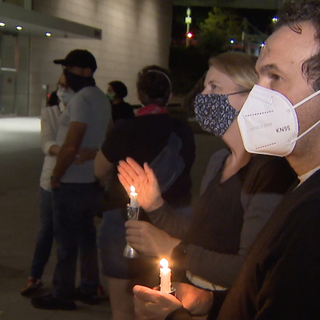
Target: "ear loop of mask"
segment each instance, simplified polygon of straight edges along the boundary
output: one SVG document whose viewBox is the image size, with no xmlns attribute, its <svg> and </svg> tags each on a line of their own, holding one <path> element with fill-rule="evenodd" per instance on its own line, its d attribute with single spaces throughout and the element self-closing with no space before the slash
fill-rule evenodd
<svg viewBox="0 0 320 320">
<path fill-rule="evenodd" d="M 294 139 L 290 141 L 290 143 L 294 143 L 296 142 L 303 137 L 317 126 L 320 122 L 320 120 L 318 120 L 318 121 L 304 132 L 301 135 Z M 292 107 L 295 109 L 319 94 L 320 94 L 320 90 L 318 90 L 318 91 L 307 97 Z"/>
<path fill-rule="evenodd" d="M 252 91 L 249 89 L 244 90 L 239 92 L 236 92 L 228 94 L 226 94 L 227 97 L 233 95 L 244 93 Z"/>
</svg>

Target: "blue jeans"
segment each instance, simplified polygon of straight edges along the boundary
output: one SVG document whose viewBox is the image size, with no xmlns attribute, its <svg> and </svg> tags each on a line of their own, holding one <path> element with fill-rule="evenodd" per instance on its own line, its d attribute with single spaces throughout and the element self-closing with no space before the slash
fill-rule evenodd
<svg viewBox="0 0 320 320">
<path fill-rule="evenodd" d="M 38 233 L 36 245 L 34 254 L 32 262 L 30 276 L 36 279 L 41 279 L 44 271 L 45 266 L 50 256 L 53 240 L 53 221 L 52 200 L 52 196 L 51 192 L 44 190 L 46 189 L 41 188 L 41 194 L 40 207 L 41 211 L 40 218 L 40 227 Z"/>
<path fill-rule="evenodd" d="M 54 274 L 53 281 L 54 288 L 52 293 L 54 297 L 70 302 L 73 298 L 75 286 L 77 256 L 79 250 L 81 262 L 81 281 L 80 288 L 83 293 L 90 294 L 96 294 L 99 281 L 98 261 L 97 256 L 96 229 L 94 223 L 94 215 L 97 205 L 98 198 L 96 184 L 94 183 L 61 183 L 61 187 L 52 189 L 53 199 L 54 235 L 57 242 L 57 263 Z"/>
<path fill-rule="evenodd" d="M 102 222 L 100 226 L 98 237 L 98 241 L 100 253 L 100 258 L 102 266 L 102 274 L 108 277 L 118 278 L 123 279 L 129 279 L 129 271 L 128 259 L 123 256 L 123 252 L 126 245 L 126 241 L 125 238 L 126 234 L 126 230 L 124 226 L 126 220 L 122 217 L 126 214 L 126 209 L 112 209 L 114 210 L 109 210 L 103 213 L 103 218 Z"/>
</svg>

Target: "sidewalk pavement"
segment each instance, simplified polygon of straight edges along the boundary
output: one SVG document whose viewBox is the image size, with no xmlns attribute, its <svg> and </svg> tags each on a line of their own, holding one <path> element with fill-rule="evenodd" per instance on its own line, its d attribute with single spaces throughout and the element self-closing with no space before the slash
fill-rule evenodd
<svg viewBox="0 0 320 320">
<path fill-rule="evenodd" d="M 41 310 L 33 308 L 30 303 L 30 299 L 20 296 L 20 290 L 25 283 L 29 275 L 29 270 L 34 248 L 40 212 L 39 207 L 40 194 L 39 185 L 39 177 L 42 165 L 43 155 L 40 146 L 40 127 L 38 118 L 0 118 L 0 320 L 91 320 L 100 319 L 107 320 L 111 319 L 110 305 L 107 299 L 97 306 L 90 306 L 77 302 L 78 309 L 74 311 L 61 311 Z M 223 146 L 217 138 L 204 134 L 196 134 L 197 158 L 192 171 L 193 183 L 193 194 L 197 196 L 202 176 L 208 160 L 213 151 Z M 43 293 L 50 290 L 52 277 L 56 261 L 55 248 L 53 248 L 51 257 L 43 277 L 44 286 Z M 102 275 L 100 280 L 106 289 L 108 284 Z"/>
</svg>

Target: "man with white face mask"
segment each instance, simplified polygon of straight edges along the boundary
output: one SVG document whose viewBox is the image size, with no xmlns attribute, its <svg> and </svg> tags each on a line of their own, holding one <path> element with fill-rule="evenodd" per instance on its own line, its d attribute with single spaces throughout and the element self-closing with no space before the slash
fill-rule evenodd
<svg viewBox="0 0 320 320">
<path fill-rule="evenodd" d="M 239 115 L 238 120 L 245 147 L 250 152 L 281 156 L 285 156 L 299 177 L 300 184 L 292 186 L 252 246 L 237 280 L 226 297 L 215 297 L 215 304 L 208 319 L 229 320 L 270 319 L 320 319 L 320 191 L 320 96 L 318 95 L 320 87 L 320 2 L 316 0 L 289 0 L 284 2 L 279 14 L 275 32 L 271 35 L 261 53 L 256 66 L 259 77 L 258 85 L 253 89 Z M 176 299 L 158 292 L 154 293 L 146 289 L 135 293 L 140 300 L 146 302 L 136 306 L 139 312 L 151 319 L 191 319 L 187 312 Z M 190 304 L 203 305 L 200 295 L 190 297 Z"/>
</svg>

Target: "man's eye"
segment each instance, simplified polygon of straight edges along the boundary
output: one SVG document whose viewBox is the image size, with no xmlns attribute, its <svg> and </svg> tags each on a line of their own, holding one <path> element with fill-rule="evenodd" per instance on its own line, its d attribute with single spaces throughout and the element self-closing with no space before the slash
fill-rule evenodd
<svg viewBox="0 0 320 320">
<path fill-rule="evenodd" d="M 275 81 L 282 79 L 281 78 L 279 75 L 275 74 L 271 74 L 271 76 L 270 76 L 272 80 L 276 80 Z"/>
</svg>

